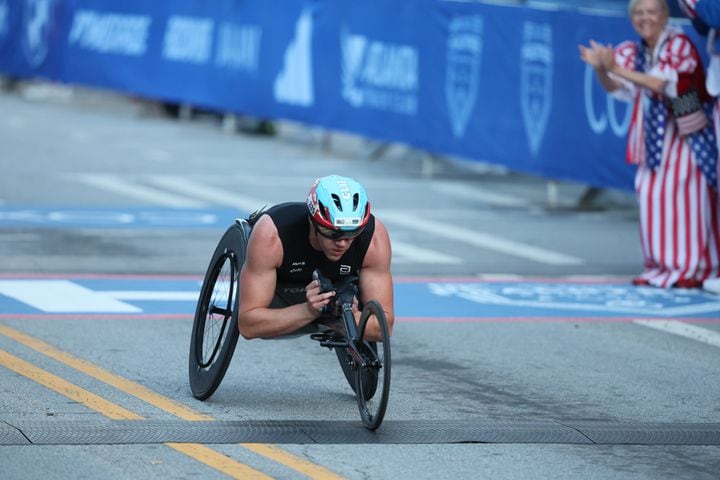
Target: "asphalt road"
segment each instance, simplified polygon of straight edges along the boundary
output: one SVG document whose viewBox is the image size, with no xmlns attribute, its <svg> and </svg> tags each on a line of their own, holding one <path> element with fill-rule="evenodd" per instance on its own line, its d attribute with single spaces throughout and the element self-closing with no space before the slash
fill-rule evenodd
<svg viewBox="0 0 720 480">
<path fill-rule="evenodd" d="M 329 144 L 324 132 L 283 123 L 277 138 L 228 133 L 210 116 L 181 121 L 166 119 L 145 104 L 105 94 L 41 87 L 0 96 L 0 458 L 4 478 L 262 478 L 549 478 L 716 479 L 720 467 L 720 299 L 701 292 L 668 292 L 628 287 L 628 281 L 640 268 L 636 210 L 630 196 L 608 191 L 579 208 L 584 186 L 509 173 L 486 165 L 430 160 L 404 146 L 391 146 L 379 160 L 368 157 L 373 146 L 348 136 L 334 135 Z M 216 243 L 231 220 L 267 203 L 303 199 L 314 177 L 332 173 L 351 175 L 367 186 L 375 213 L 387 223 L 392 241 L 398 319 L 393 340 L 393 380 L 387 418 L 377 435 L 369 436 L 359 425 L 356 406 L 334 357 L 307 339 L 241 342 L 222 386 L 207 403 L 191 398 L 187 378 L 187 352 L 196 292 Z"/>
</svg>

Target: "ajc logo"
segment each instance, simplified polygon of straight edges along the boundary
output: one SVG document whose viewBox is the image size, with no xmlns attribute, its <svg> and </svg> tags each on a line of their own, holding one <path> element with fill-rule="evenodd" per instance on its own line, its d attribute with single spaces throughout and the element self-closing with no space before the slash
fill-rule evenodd
<svg viewBox="0 0 720 480">
<path fill-rule="evenodd" d="M 49 51 L 50 37 L 53 26 L 53 12 L 56 0 L 24 0 L 23 5 L 23 23 L 22 48 L 28 64 L 33 68 L 39 67 L 46 59 Z"/>
<path fill-rule="evenodd" d="M 352 34 L 346 29 L 342 29 L 340 38 L 342 55 L 342 96 L 348 104 L 355 108 L 370 108 L 408 115 L 415 115 L 418 107 L 417 93 L 419 82 L 419 53 L 417 48 L 411 45 L 381 42 L 359 34 Z"/>
<path fill-rule="evenodd" d="M 594 73 L 592 68 L 587 64 L 585 68 L 584 89 L 584 95 L 585 109 L 588 122 L 593 132 L 597 134 L 601 134 L 605 132 L 609 126 L 613 133 L 619 137 L 624 137 L 627 132 L 631 118 L 631 104 L 627 103 L 625 109 L 625 114 L 621 121 L 618 121 L 617 114 L 615 108 L 616 100 L 611 96 L 606 94 L 606 112 L 601 111 L 598 115 L 593 104 L 593 95 Z"/>
</svg>

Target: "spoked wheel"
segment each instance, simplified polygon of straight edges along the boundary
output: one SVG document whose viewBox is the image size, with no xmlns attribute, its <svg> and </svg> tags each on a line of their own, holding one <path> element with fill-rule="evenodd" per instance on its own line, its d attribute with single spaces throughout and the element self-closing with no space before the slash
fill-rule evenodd
<svg viewBox="0 0 720 480">
<path fill-rule="evenodd" d="M 239 274 L 244 262 L 247 240 L 247 234 L 242 225 L 238 223 L 229 228 L 220 241 L 214 253 L 203 282 L 195 314 L 189 356 L 189 380 L 193 395 L 200 400 L 205 400 L 213 394 L 223 379 L 231 360 L 239 337 L 238 320 Z"/>
<path fill-rule="evenodd" d="M 376 430 L 382 423 L 386 410 L 388 399 L 391 375 L 390 337 L 385 314 L 380 304 L 376 301 L 371 301 L 366 304 L 363 310 L 358 328 L 358 337 L 363 343 L 361 350 L 362 354 L 365 359 L 366 366 L 357 365 L 355 374 L 356 396 L 360 414 L 364 425 L 371 430 Z M 364 340 L 366 329 L 369 323 L 376 323 L 379 327 L 381 338 L 377 343 Z"/>
</svg>

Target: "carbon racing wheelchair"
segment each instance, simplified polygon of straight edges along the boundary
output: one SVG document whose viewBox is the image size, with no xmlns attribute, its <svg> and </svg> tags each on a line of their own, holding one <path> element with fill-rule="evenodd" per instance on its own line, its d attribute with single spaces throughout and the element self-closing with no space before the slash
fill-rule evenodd
<svg viewBox="0 0 720 480">
<path fill-rule="evenodd" d="M 322 346 L 335 351 L 346 379 L 355 393 L 360 416 L 365 427 L 375 431 L 383 421 L 388 401 L 391 373 L 391 360 L 389 330 L 382 306 L 376 301 L 371 301 L 362 306 L 360 319 L 357 325 L 351 307 L 358 290 L 358 277 L 352 277 L 341 283 L 334 285 L 316 270 L 312 278 L 320 281 L 322 291 L 336 290 L 335 303 L 327 306 L 322 316 L 308 329 L 308 335 Z M 189 355 L 189 382 L 194 397 L 200 400 L 207 400 L 218 388 L 229 366 L 239 338 L 238 319 L 240 272 L 244 263 L 251 226 L 246 220 L 238 219 L 227 230 L 216 247 L 205 275 L 194 316 Z M 366 340 L 366 326 L 373 321 L 377 323 L 381 339 L 377 342 Z"/>
</svg>

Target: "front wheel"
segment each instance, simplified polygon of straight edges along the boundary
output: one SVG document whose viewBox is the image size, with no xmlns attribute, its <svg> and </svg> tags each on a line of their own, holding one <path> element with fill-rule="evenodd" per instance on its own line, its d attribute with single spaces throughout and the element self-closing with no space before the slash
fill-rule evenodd
<svg viewBox="0 0 720 480">
<path fill-rule="evenodd" d="M 369 301 L 363 309 L 358 328 L 358 341 L 365 366 L 357 365 L 355 373 L 356 397 L 360 414 L 364 425 L 369 429 L 374 431 L 380 426 L 383 420 L 387 406 L 390 386 L 391 372 L 390 337 L 386 318 L 381 305 L 376 301 Z M 376 322 L 380 332 L 380 338 L 377 343 L 368 341 L 364 339 L 367 326 L 369 322 Z M 364 391 L 371 388 L 373 391 Z"/>
<path fill-rule="evenodd" d="M 194 319 L 189 356 L 189 382 L 194 397 L 200 400 L 205 400 L 213 394 L 220 384 L 230 363 L 239 337 L 238 323 L 238 302 L 240 285 L 239 276 L 244 262 L 247 242 L 247 231 L 241 222 L 230 227 L 219 242 L 213 255 L 202 285 Z"/>
</svg>

